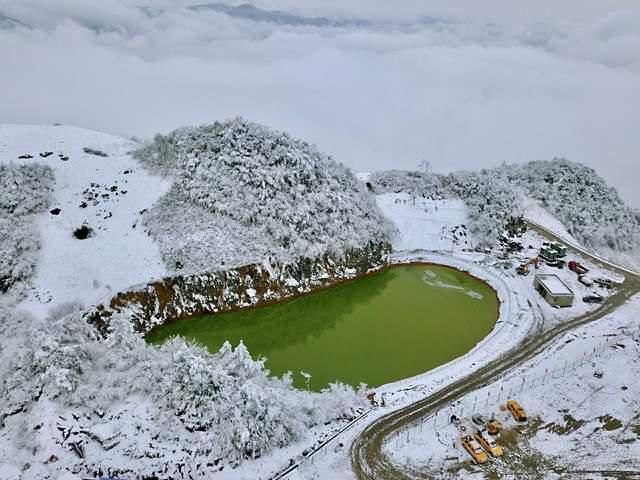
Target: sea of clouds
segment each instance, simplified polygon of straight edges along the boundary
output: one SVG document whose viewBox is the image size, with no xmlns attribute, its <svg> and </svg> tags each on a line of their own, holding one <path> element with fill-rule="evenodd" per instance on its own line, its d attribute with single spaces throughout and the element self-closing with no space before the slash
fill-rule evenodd
<svg viewBox="0 0 640 480">
<path fill-rule="evenodd" d="M 0 122 L 33 123 L 65 123 L 145 138 L 183 125 L 202 123 L 241 115 L 303 137 L 357 170 L 412 167 L 428 159 L 436 170 L 444 171 L 563 156 L 592 166 L 613 184 L 633 206 L 640 207 L 637 179 L 640 175 L 640 134 L 640 10 L 626 9 L 624 0 L 610 3 L 622 9 L 592 10 L 589 16 L 518 15 L 510 2 L 491 0 L 483 11 L 473 2 L 457 2 L 458 8 L 447 10 L 441 0 L 433 3 L 431 12 L 423 2 L 296 2 L 285 0 L 258 3 L 252 7 L 172 0 L 145 3 L 131 0 L 50 2 L 43 0 L 0 0 Z M 582 4 L 570 1 L 557 8 L 567 14 L 570 6 L 581 11 L 597 2 L 586 0 Z"/>
</svg>

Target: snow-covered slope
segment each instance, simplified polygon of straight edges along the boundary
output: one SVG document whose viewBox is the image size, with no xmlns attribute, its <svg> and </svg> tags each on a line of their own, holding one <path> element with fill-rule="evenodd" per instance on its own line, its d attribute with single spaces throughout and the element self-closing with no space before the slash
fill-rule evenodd
<svg viewBox="0 0 640 480">
<path fill-rule="evenodd" d="M 28 164 L 37 162 L 52 167 L 55 181 L 50 201 L 50 210 L 37 217 L 37 227 L 40 234 L 41 248 L 31 289 L 26 292 L 25 306 L 34 311 L 42 313 L 61 303 L 77 300 L 86 304 L 93 303 L 123 288 L 163 276 L 166 272 L 157 246 L 138 223 L 140 211 L 151 207 L 156 200 L 169 189 L 169 181 L 148 174 L 128 153 L 138 146 L 128 139 L 68 126 L 35 126 L 2 124 L 0 128 L 0 163 L 12 162 Z M 88 238 L 81 240 L 74 237 L 73 232 L 84 225 L 94 231 Z M 106 157 L 84 152 L 84 147 L 107 153 Z M 45 158 L 39 155 L 46 152 L 54 152 Z M 32 155 L 30 159 L 18 159 L 24 155 Z"/>
<path fill-rule="evenodd" d="M 393 248 L 397 251 L 421 249 L 427 250 L 454 251 L 474 247 L 475 241 L 467 230 L 468 219 L 467 208 L 461 200 L 452 199 L 434 200 L 420 196 L 415 196 L 404 193 L 387 193 L 376 196 L 376 201 L 386 217 L 395 225 L 397 232 L 392 241 Z"/>
</svg>

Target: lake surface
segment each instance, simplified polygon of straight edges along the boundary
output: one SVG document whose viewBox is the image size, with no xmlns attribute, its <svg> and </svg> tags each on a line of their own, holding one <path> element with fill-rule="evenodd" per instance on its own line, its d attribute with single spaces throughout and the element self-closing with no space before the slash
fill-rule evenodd
<svg viewBox="0 0 640 480">
<path fill-rule="evenodd" d="M 394 266 L 370 276 L 286 301 L 278 304 L 226 313 L 189 318 L 166 325 L 147 336 L 150 343 L 161 343 L 171 336 L 179 335 L 196 341 L 215 353 L 227 339 L 234 347 L 242 340 L 254 357 L 266 357 L 266 367 L 274 374 L 279 376 L 288 371 L 293 372 L 294 383 L 300 387 L 307 387 L 301 371 L 311 374 L 310 389 L 319 390 L 336 381 L 355 385 L 364 382 L 373 387 L 419 374 L 446 363 L 466 353 L 492 330 L 498 315 L 498 301 L 494 291 L 485 283 L 462 272 L 445 267 L 429 265 Z"/>
</svg>

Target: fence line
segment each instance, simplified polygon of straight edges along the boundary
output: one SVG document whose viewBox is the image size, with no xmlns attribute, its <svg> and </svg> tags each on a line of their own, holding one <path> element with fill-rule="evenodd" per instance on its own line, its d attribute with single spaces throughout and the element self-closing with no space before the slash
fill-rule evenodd
<svg viewBox="0 0 640 480">
<path fill-rule="evenodd" d="M 565 360 L 564 364 L 558 368 L 546 369 L 544 374 L 535 376 L 530 380 L 524 375 L 521 381 L 508 380 L 501 384 L 497 394 L 491 395 L 491 390 L 487 390 L 487 396 L 480 398 L 476 394 L 472 399 L 469 394 L 466 400 L 441 409 L 430 415 L 424 417 L 396 431 L 395 438 L 396 447 L 400 446 L 403 440 L 405 445 L 410 439 L 410 432 L 418 428 L 421 434 L 424 428 L 428 428 L 427 423 L 432 422 L 432 427 L 435 432 L 438 424 L 448 424 L 451 415 L 462 418 L 504 403 L 512 396 L 541 386 L 548 380 L 561 378 L 568 373 L 575 370 L 606 350 L 610 343 L 610 338 L 606 340 L 589 352 L 584 352 L 576 357 L 575 361 Z M 387 442 L 394 441 L 391 437 Z"/>
</svg>

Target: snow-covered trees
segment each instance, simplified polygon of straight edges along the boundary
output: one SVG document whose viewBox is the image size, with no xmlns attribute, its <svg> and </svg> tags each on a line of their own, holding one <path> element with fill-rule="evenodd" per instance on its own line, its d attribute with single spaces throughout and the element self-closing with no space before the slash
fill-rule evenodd
<svg viewBox="0 0 640 480">
<path fill-rule="evenodd" d="M 259 261 L 269 256 L 285 260 L 301 256 L 318 257 L 326 253 L 339 254 L 350 248 L 358 248 L 370 242 L 387 242 L 389 227 L 371 197 L 348 169 L 317 150 L 314 146 L 258 124 L 237 118 L 223 123 L 176 130 L 167 136 L 156 136 L 153 143 L 137 152 L 136 156 L 151 169 L 173 177 L 175 182 L 171 190 L 146 217 L 146 224 L 160 243 L 167 264 L 171 269 L 177 263 L 201 270 L 223 265 L 234 266 Z M 194 223 L 197 232 L 185 225 L 184 217 L 195 221 L 199 215 L 207 220 Z M 195 241 L 201 252 L 189 248 Z"/>
<path fill-rule="evenodd" d="M 54 178 L 52 171 L 49 167 L 37 164 L 25 165 L 7 164 L 0 166 L 0 293 L 5 292 L 15 284 L 26 281 L 31 275 L 35 266 L 40 243 L 36 229 L 34 225 L 35 215 L 47 208 Z"/>
<path fill-rule="evenodd" d="M 155 478 L 168 478 L 181 465 L 190 465 L 192 478 L 208 478 L 218 469 L 239 464 L 244 459 L 261 456 L 273 448 L 288 445 L 311 426 L 339 418 L 351 418 L 363 404 L 364 396 L 347 387 L 336 385 L 326 394 L 295 390 L 288 376 L 282 379 L 270 378 L 261 361 L 254 361 L 242 344 L 234 349 L 227 343 L 215 354 L 175 338 L 159 348 L 148 345 L 133 330 L 126 316 L 112 319 L 110 336 L 104 341 L 78 312 L 39 320 L 0 305 L 0 463 L 9 459 L 25 471 L 22 479 L 42 478 L 42 462 L 54 453 L 59 460 L 52 468 L 68 469 L 86 477 L 109 470 Z M 80 444 L 85 453 L 83 460 L 73 452 L 71 444 Z"/>
<path fill-rule="evenodd" d="M 555 159 L 551 161 L 540 161 L 530 162 L 524 165 L 512 165 L 505 172 L 511 182 L 520 187 L 529 196 L 539 201 L 543 206 L 566 226 L 568 231 L 584 244 L 597 249 L 603 248 L 621 252 L 630 252 L 640 248 L 640 213 L 626 206 L 615 189 L 611 187 L 592 169 L 578 163 L 562 159 Z"/>
<path fill-rule="evenodd" d="M 415 196 L 420 196 L 435 200 L 443 199 L 448 197 L 448 193 L 444 188 L 442 176 L 428 171 L 416 171 L 390 170 L 388 171 L 373 172 L 369 177 L 369 184 L 375 193 L 398 193 L 403 192 Z"/>
<path fill-rule="evenodd" d="M 369 177 L 369 182 L 374 192 L 378 193 L 395 192 L 405 192 L 413 195 L 431 199 L 458 198 L 464 201 L 469 211 L 469 230 L 481 245 L 491 245 L 495 243 L 507 222 L 512 218 L 520 214 L 519 208 L 521 204 L 518 193 L 500 171 L 484 170 L 477 172 L 458 172 L 445 175 L 427 172 L 401 171 L 392 170 L 387 172 L 375 172 Z"/>
<path fill-rule="evenodd" d="M 443 178 L 443 183 L 449 194 L 464 201 L 469 211 L 469 230 L 481 245 L 490 246 L 495 243 L 509 221 L 522 213 L 522 201 L 518 190 L 514 189 L 502 172 L 495 170 L 481 170 L 477 172 L 459 172 L 450 174 Z"/>
<path fill-rule="evenodd" d="M 494 244 L 509 218 L 519 216 L 523 211 L 523 197 L 527 196 L 536 200 L 554 216 L 564 224 L 569 232 L 585 245 L 613 257 L 620 253 L 635 255 L 636 265 L 640 263 L 637 253 L 640 249 L 640 213 L 626 206 L 614 188 L 610 187 L 594 170 L 578 163 L 562 159 L 556 159 L 549 161 L 536 161 L 523 164 L 502 165 L 491 169 L 484 169 L 477 172 L 456 172 L 446 175 L 442 175 L 425 172 L 402 172 L 398 171 L 378 172 L 371 175 L 369 181 L 374 192 L 405 192 L 430 198 L 460 197 L 469 208 L 470 230 L 481 243 Z"/>
</svg>

